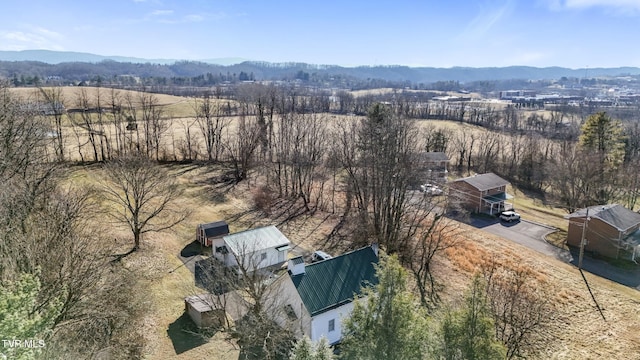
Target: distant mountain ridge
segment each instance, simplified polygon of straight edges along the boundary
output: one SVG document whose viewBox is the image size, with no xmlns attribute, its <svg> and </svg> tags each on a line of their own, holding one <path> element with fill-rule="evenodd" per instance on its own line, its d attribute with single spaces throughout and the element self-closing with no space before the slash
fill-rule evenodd
<svg viewBox="0 0 640 360">
<path fill-rule="evenodd" d="M 166 65 L 184 60 L 176 59 L 150 59 L 133 57 L 119 56 L 108 56 L 82 52 L 43 50 L 23 50 L 21 51 L 0 51 L 0 61 L 37 61 L 49 64 L 58 64 L 68 62 L 81 62 L 96 63 L 104 61 L 110 61 L 134 63 L 148 63 Z M 231 65 L 240 63 L 246 61 L 246 59 L 238 58 L 218 58 L 214 59 L 202 59 L 197 61 L 211 64 L 224 65 Z"/>
<path fill-rule="evenodd" d="M 400 65 L 344 67 L 336 65 L 322 65 L 290 62 L 286 63 L 274 63 L 255 61 L 243 61 L 237 58 L 215 59 L 196 61 L 169 59 L 145 59 L 132 57 L 95 55 L 88 53 L 41 50 L 27 50 L 23 51 L 0 51 L 0 75 L 7 78 L 23 75 L 44 77 L 59 76 L 70 79 L 90 79 L 97 76 L 106 77 L 121 75 L 129 75 L 143 77 L 196 77 L 208 74 L 251 74 L 251 79 L 262 80 L 271 80 L 292 79 L 305 73 L 318 75 L 323 78 L 342 77 L 365 80 L 376 79 L 399 83 L 407 82 L 427 84 L 442 81 L 454 81 L 462 83 L 497 80 L 546 80 L 566 78 L 583 78 L 629 76 L 640 76 L 640 67 L 630 67 L 574 69 L 559 67 L 546 67 L 542 68 L 527 66 L 489 67 L 482 68 L 462 67 L 443 68 L 398 66 Z"/>
</svg>

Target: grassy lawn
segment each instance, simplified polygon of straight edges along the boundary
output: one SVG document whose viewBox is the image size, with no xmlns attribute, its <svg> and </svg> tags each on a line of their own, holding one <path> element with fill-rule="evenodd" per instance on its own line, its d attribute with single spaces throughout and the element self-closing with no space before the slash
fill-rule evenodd
<svg viewBox="0 0 640 360">
<path fill-rule="evenodd" d="M 567 235 L 567 231 L 563 230 L 558 230 L 546 236 L 546 241 L 551 244 L 559 248 L 561 248 L 567 250 L 569 249 L 566 243 Z"/>
<path fill-rule="evenodd" d="M 511 201 L 513 204 L 515 209 L 521 214 L 523 219 L 532 221 L 547 225 L 566 231 L 568 224 L 567 220 L 563 218 L 567 213 L 562 209 L 550 205 L 541 200 L 538 195 L 533 193 L 522 191 L 511 185 L 507 188 L 507 192 L 515 197 Z"/>
</svg>

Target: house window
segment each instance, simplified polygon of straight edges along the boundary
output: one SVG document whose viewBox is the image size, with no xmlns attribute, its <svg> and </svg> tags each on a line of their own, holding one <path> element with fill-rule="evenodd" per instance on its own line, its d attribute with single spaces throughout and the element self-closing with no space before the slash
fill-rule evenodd
<svg viewBox="0 0 640 360">
<path fill-rule="evenodd" d="M 328 331 L 331 332 L 335 330 L 335 319 L 331 319 L 330 321 L 329 319 L 328 327 Z"/>
<path fill-rule="evenodd" d="M 261 261 L 263 261 L 267 259 L 267 253 L 265 252 L 263 253 L 261 253 Z"/>
</svg>

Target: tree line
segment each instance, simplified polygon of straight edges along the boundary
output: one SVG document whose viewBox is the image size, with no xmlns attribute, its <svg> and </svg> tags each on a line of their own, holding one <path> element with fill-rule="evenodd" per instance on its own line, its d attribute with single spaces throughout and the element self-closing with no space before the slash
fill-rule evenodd
<svg viewBox="0 0 640 360">
<path fill-rule="evenodd" d="M 307 209 L 324 200 L 328 180 L 334 180 L 348 160 L 339 158 L 341 148 L 329 145 L 328 138 L 348 149 L 349 145 L 340 139 L 354 139 L 352 124 L 369 115 L 371 108 L 381 103 L 390 104 L 398 118 L 413 120 L 397 125 L 402 128 L 413 127 L 413 153 L 424 151 L 442 151 L 450 157 L 452 168 L 459 174 L 494 172 L 523 188 L 535 191 L 548 200 L 571 211 L 588 203 L 618 201 L 631 208 L 636 205 L 637 191 L 635 172 L 640 146 L 637 110 L 632 107 L 604 113 L 599 108 L 558 106 L 543 112 L 523 110 L 510 105 L 503 107 L 475 102 L 446 102 L 433 100 L 434 93 L 396 92 L 358 96 L 342 91 L 331 93 L 324 91 L 313 92 L 304 87 L 251 84 L 242 84 L 225 95 L 211 91 L 189 100 L 192 118 L 177 118 L 160 103 L 158 95 L 147 92 L 132 92 L 106 88 L 78 88 L 74 99 L 65 99 L 61 88 L 41 88 L 34 100 L 47 108 L 53 151 L 58 161 L 73 160 L 100 162 L 133 152 L 141 152 L 158 161 L 204 161 L 229 163 L 233 170 L 228 174 L 235 182 L 244 180 L 253 168 L 264 176 L 280 197 L 296 196 L 305 200 Z M 450 120 L 474 126 L 472 131 L 451 130 L 438 126 L 438 120 Z M 582 163 L 589 164 L 594 155 L 602 168 L 599 176 L 590 176 Z M 608 188 L 596 196 L 592 193 L 597 188 Z M 354 155 L 356 147 L 344 151 Z M 407 158 L 404 167 L 416 160 Z M 605 124 L 593 127 L 592 122 Z M 335 185 L 330 193 L 335 197 Z"/>
</svg>

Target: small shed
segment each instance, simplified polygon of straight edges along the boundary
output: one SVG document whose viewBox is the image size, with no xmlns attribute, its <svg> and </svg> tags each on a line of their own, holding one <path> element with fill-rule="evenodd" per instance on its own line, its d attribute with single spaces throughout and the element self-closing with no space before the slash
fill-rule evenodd
<svg viewBox="0 0 640 360">
<path fill-rule="evenodd" d="M 185 311 L 199 328 L 219 327 L 224 324 L 225 311 L 222 309 L 218 309 L 216 305 L 216 295 L 208 294 L 203 294 L 186 297 L 185 300 Z"/>
<path fill-rule="evenodd" d="M 228 224 L 224 221 L 210 222 L 212 223 L 200 224 L 198 225 L 196 231 L 196 239 L 204 246 L 212 246 L 215 242 L 219 246 L 223 244 L 222 238 L 229 233 L 229 228 Z"/>
<path fill-rule="evenodd" d="M 227 322 L 236 322 L 246 315 L 251 306 L 243 296 L 236 291 L 232 291 L 227 293 L 218 295 L 207 293 L 190 296 L 185 298 L 185 312 L 199 328 L 213 328 L 222 326 Z"/>
</svg>

